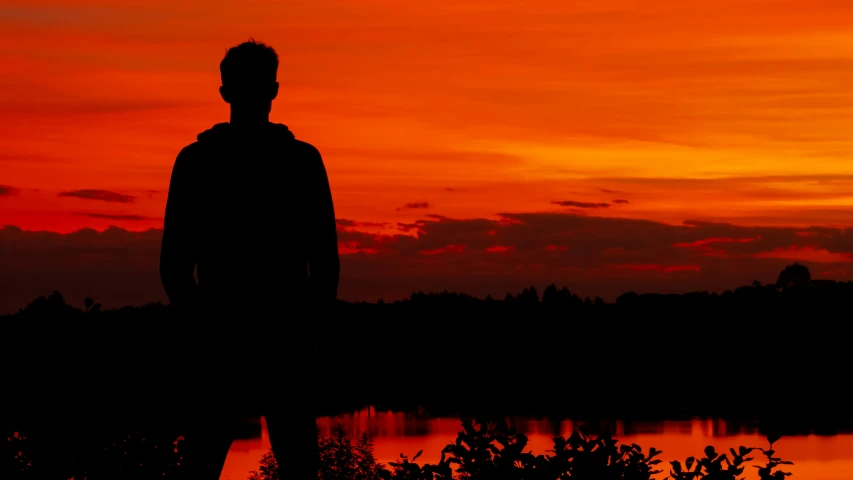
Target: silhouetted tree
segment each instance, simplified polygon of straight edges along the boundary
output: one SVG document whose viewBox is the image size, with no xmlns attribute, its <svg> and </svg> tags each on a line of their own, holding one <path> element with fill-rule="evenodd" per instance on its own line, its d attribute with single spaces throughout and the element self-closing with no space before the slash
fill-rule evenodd
<svg viewBox="0 0 853 480">
<path fill-rule="evenodd" d="M 545 288 L 543 292 L 542 298 L 542 302 L 546 304 L 554 304 L 557 300 L 558 290 L 555 284 L 552 283 Z"/>
<path fill-rule="evenodd" d="M 354 455 L 356 459 L 356 469 L 352 480 L 376 480 L 385 470 L 384 465 L 376 461 L 373 450 L 373 438 L 366 432 L 362 432 L 354 446 Z"/>
<path fill-rule="evenodd" d="M 383 465 L 376 462 L 373 452 L 373 440 L 366 432 L 361 434 L 354 446 L 348 437 L 342 424 L 338 424 L 334 428 L 331 436 L 318 435 L 320 458 L 320 463 L 318 475 L 320 480 L 377 480 L 385 469 Z M 259 477 L 250 480 L 277 480 L 273 478 Z"/>
<path fill-rule="evenodd" d="M 557 308 L 564 309 L 575 308 L 583 304 L 583 302 L 578 296 L 573 294 L 565 287 L 558 290 L 554 284 L 550 284 L 544 291 L 542 297 L 542 303 L 550 309 Z"/>
<path fill-rule="evenodd" d="M 278 468 L 278 464 L 271 450 L 264 454 L 259 462 L 259 468 L 250 472 L 248 479 L 251 480 L 280 480 Z"/>
<path fill-rule="evenodd" d="M 518 304 L 525 305 L 537 305 L 539 302 L 539 298 L 538 293 L 535 287 L 532 286 L 528 288 L 525 288 L 522 292 L 517 295 L 516 299 Z"/>
<path fill-rule="evenodd" d="M 780 273 L 776 283 L 776 286 L 780 288 L 789 288 L 795 286 L 805 286 L 811 284 L 811 277 L 809 269 L 805 266 L 797 263 L 785 267 Z"/>
<path fill-rule="evenodd" d="M 47 297 L 41 296 L 34 300 L 20 312 L 27 315 L 39 316 L 45 318 L 60 318 L 64 316 L 73 315 L 82 313 L 82 311 L 71 306 L 66 303 L 63 297 L 58 291 L 55 291 Z"/>
</svg>

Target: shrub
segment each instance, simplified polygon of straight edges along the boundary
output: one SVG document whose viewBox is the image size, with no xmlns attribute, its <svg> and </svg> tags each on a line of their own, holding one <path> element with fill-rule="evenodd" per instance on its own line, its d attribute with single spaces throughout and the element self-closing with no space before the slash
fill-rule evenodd
<svg viewBox="0 0 853 480">
<path fill-rule="evenodd" d="M 347 437 L 342 425 L 337 425 L 331 437 L 319 437 L 321 464 L 318 473 L 318 480 L 339 480 L 345 478 L 364 480 L 529 480 L 650 480 L 662 473 L 659 456 L 663 453 L 652 447 L 646 452 L 637 444 L 620 444 L 607 431 L 593 438 L 586 426 L 581 426 L 569 438 L 555 437 L 553 450 L 537 455 L 527 449 L 528 438 L 507 425 L 505 421 L 492 422 L 464 420 L 456 441 L 443 448 L 438 464 L 416 463 L 423 451 L 418 452 L 411 459 L 400 453 L 400 460 L 389 463 L 390 470 L 376 461 L 372 453 L 372 439 L 364 432 L 355 447 Z M 663 480 L 741 480 L 746 466 L 753 458 L 747 455 L 759 449 L 768 459 L 765 466 L 752 465 L 758 469 L 758 480 L 780 480 L 791 473 L 775 470 L 780 465 L 793 464 L 775 456 L 773 445 L 780 437 L 772 432 L 767 437 L 770 449 L 740 446 L 720 455 L 713 446 L 706 447 L 702 458 L 689 457 L 684 462 L 672 461 L 669 475 Z M 278 477 L 254 475 L 249 480 L 277 480 Z M 267 453 L 261 463 L 270 461 Z"/>
</svg>

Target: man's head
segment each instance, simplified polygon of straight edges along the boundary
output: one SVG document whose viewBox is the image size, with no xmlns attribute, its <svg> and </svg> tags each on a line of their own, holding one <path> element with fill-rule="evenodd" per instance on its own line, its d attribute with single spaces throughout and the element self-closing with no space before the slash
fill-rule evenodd
<svg viewBox="0 0 853 480">
<path fill-rule="evenodd" d="M 279 87 L 277 80 L 278 56 L 273 48 L 265 44 L 250 40 L 229 49 L 220 64 L 222 84 L 220 91 L 222 98 L 234 108 L 238 108 L 242 110 L 264 110 L 269 114 L 272 100 L 276 98 Z"/>
</svg>

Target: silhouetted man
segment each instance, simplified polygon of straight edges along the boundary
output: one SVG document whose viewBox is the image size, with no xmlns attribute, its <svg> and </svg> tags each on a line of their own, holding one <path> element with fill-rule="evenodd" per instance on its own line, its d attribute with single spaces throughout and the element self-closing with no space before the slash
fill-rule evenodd
<svg viewBox="0 0 853 480">
<path fill-rule="evenodd" d="M 165 215 L 160 265 L 161 279 L 181 328 L 188 332 L 181 365 L 184 378 L 177 379 L 187 392 L 183 397 L 191 419 L 186 436 L 193 479 L 218 479 L 234 434 L 232 428 L 241 416 L 265 415 L 273 450 L 285 478 L 317 478 L 316 422 L 311 403 L 313 366 L 311 325 L 336 299 L 339 276 L 339 260 L 334 208 L 326 171 L 317 148 L 296 139 L 287 126 L 269 122 L 271 104 L 278 94 L 278 54 L 270 47 L 252 40 L 229 49 L 221 63 L 221 98 L 231 106 L 230 122 L 213 126 L 180 152 L 174 164 Z"/>
</svg>

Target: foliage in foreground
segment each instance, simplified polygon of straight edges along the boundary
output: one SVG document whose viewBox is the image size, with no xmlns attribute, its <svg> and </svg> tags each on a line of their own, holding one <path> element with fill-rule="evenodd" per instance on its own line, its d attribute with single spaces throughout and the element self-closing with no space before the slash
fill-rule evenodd
<svg viewBox="0 0 853 480">
<path fill-rule="evenodd" d="M 320 455 L 319 480 L 494 480 L 650 480 L 664 473 L 660 451 L 652 447 L 646 453 L 638 444 L 621 445 L 607 433 L 593 437 L 587 428 L 582 426 L 568 438 L 554 437 L 554 449 L 538 456 L 527 449 L 528 438 L 503 422 L 462 421 L 462 430 L 455 441 L 443 448 L 438 464 L 416 464 L 422 450 L 411 459 L 401 453 L 400 460 L 384 465 L 374 460 L 372 440 L 365 431 L 353 445 L 345 433 L 342 425 L 338 425 L 331 436 L 318 436 Z M 759 450 L 766 459 L 765 465 L 752 465 L 758 472 L 757 480 L 779 480 L 791 474 L 777 468 L 792 463 L 775 456 L 773 445 L 780 437 L 772 433 L 766 437 L 770 445 L 768 449 L 741 446 L 719 454 L 713 446 L 706 446 L 703 457 L 689 457 L 683 462 L 671 461 L 668 475 L 663 480 L 739 480 L 756 477 L 745 477 L 747 464 L 755 459 L 749 454 Z M 262 457 L 258 471 L 251 472 L 250 480 L 280 480 L 279 467 L 270 451 Z"/>
</svg>

